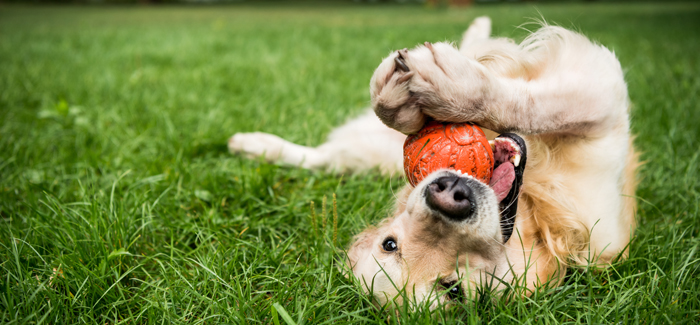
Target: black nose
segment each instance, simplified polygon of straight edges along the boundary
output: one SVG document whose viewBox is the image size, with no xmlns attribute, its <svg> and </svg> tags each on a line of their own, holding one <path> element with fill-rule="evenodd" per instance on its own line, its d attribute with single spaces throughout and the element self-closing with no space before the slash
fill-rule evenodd
<svg viewBox="0 0 700 325">
<path fill-rule="evenodd" d="M 456 221 L 462 221 L 472 216 L 475 207 L 471 188 L 469 186 L 466 179 L 455 176 L 445 176 L 437 179 L 426 188 L 425 192 L 427 205 L 433 209 L 440 212 L 447 217 Z"/>
</svg>

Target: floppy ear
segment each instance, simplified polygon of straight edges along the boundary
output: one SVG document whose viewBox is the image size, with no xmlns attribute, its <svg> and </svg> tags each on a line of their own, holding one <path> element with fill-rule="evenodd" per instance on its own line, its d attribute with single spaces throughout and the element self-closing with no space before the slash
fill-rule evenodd
<svg viewBox="0 0 700 325">
<path fill-rule="evenodd" d="M 523 179 L 523 174 L 525 169 L 527 157 L 527 150 L 525 142 L 521 137 L 513 133 L 505 133 L 498 136 L 497 138 L 507 138 L 515 142 L 520 148 L 521 157 L 518 166 L 514 166 L 514 178 L 510 187 L 510 191 L 505 196 L 502 200 L 497 191 L 497 196 L 501 199 L 499 205 L 501 212 L 501 226 L 503 238 L 503 242 L 506 243 L 513 233 L 518 201 Z"/>
</svg>

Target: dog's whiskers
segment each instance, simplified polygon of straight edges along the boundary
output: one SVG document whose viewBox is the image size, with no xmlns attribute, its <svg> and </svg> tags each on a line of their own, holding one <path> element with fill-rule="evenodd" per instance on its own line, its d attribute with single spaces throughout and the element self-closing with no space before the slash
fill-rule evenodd
<svg viewBox="0 0 700 325">
<path fill-rule="evenodd" d="M 516 203 L 520 197 L 521 193 L 522 195 L 522 191 L 521 188 L 518 192 L 518 193 L 515 198 L 514 198 L 509 202 L 507 206 L 506 206 L 499 212 L 502 213 L 512 206 L 512 205 Z"/>
</svg>

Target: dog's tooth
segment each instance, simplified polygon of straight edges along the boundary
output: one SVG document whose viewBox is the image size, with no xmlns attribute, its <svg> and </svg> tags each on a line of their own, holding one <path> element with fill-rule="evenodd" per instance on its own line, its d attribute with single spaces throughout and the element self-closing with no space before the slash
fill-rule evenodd
<svg viewBox="0 0 700 325">
<path fill-rule="evenodd" d="M 521 159 L 521 155 L 519 154 L 517 154 L 512 157 L 512 162 L 515 167 L 518 167 Z"/>
<path fill-rule="evenodd" d="M 512 146 L 513 150 L 517 153 L 520 153 L 520 146 L 519 146 L 514 142 L 512 142 Z"/>
<path fill-rule="evenodd" d="M 492 151 L 495 151 L 495 140 L 490 140 L 488 141 L 491 147 Z"/>
</svg>

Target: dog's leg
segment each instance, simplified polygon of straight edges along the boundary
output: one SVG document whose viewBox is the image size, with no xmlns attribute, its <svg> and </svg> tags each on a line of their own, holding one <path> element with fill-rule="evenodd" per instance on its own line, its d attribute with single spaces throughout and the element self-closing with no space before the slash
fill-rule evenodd
<svg viewBox="0 0 700 325">
<path fill-rule="evenodd" d="M 491 30 L 491 20 L 486 15 L 475 19 L 464 33 L 458 51 L 468 58 L 475 60 L 486 57 L 494 53 L 500 53 L 513 52 L 518 50 L 518 46 L 511 40 L 506 38 L 490 38 Z"/>
<path fill-rule="evenodd" d="M 266 160 L 271 162 L 278 161 L 288 164 L 310 169 L 318 168 L 326 165 L 328 160 L 325 154 L 315 148 L 307 147 L 292 143 L 272 134 L 257 132 L 252 133 L 238 133 L 229 138 L 228 145 L 230 152 L 235 153 L 241 153 L 251 158 L 264 156 Z"/>
<path fill-rule="evenodd" d="M 476 43 L 482 41 L 489 39 L 491 32 L 491 21 L 489 17 L 484 16 L 480 17 L 477 17 L 471 24 L 468 29 L 464 32 L 460 46 L 460 51 L 464 51 Z"/>
<path fill-rule="evenodd" d="M 447 43 L 427 44 L 410 51 L 402 50 L 392 55 L 383 62 L 374 74 L 371 84 L 372 103 L 376 113 L 386 124 L 405 133 L 412 133 L 418 130 L 427 116 L 444 121 L 460 122 L 469 121 L 499 132 L 518 132 L 522 134 L 563 133 L 582 135 L 594 135 L 599 131 L 609 130 L 615 124 L 626 119 L 627 93 L 619 63 L 612 53 L 606 49 L 592 44 L 585 37 L 558 27 L 545 27 L 530 37 L 517 53 L 494 53 L 486 60 L 476 61 L 465 56 Z M 488 69 L 490 65 L 511 65 L 510 69 Z M 495 71 L 510 70 L 507 76 Z"/>
<path fill-rule="evenodd" d="M 387 127 L 378 119 L 374 113 L 369 111 L 337 128 L 329 135 L 328 141 L 315 148 L 298 145 L 271 134 L 257 132 L 253 133 L 237 133 L 229 139 L 229 150 L 233 153 L 240 153 L 250 157 L 257 157 L 264 156 L 267 161 L 283 163 L 309 169 L 325 169 L 337 172 L 350 171 L 358 171 L 376 168 L 386 174 L 393 174 L 402 171 L 402 150 L 405 136 L 398 132 Z"/>
</svg>

